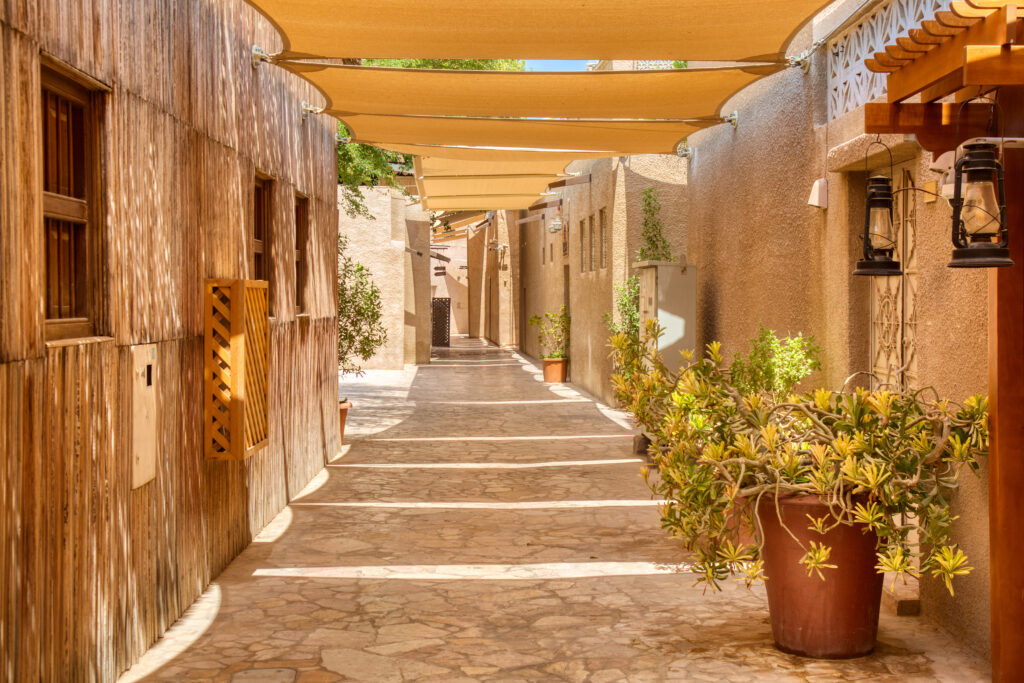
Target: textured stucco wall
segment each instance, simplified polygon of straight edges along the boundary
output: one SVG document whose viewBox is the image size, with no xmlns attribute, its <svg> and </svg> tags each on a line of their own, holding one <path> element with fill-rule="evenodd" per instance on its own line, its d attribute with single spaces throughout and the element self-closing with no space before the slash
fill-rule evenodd
<svg viewBox="0 0 1024 683">
<path fill-rule="evenodd" d="M 577 162 L 568 167 L 571 172 L 590 175 L 592 182 L 566 187 L 558 192 L 563 201 L 561 209 L 562 231 L 552 234 L 549 229 L 557 211 L 547 208 L 544 222 L 533 222 L 522 225 L 521 268 L 525 319 L 549 311 L 555 312 L 567 301 L 571 317 L 569 374 L 572 381 L 591 393 L 609 402 L 613 400 L 610 382 L 611 367 L 607 343 L 610 334 L 604 317 L 614 309 L 613 285 L 629 277 L 640 241 L 643 190 L 652 186 L 658 191 L 665 234 L 678 256 L 686 249 L 686 161 L 670 155 L 647 155 Z M 530 327 L 524 336 L 523 351 L 536 358 L 540 354 L 535 328 Z M 606 259 L 603 268 L 600 259 L 600 212 L 603 208 L 606 214 Z M 594 219 L 594 268 L 590 267 L 590 217 Z M 563 240 L 567 240 L 567 253 L 563 254 Z M 586 265 L 581 271 L 581 262 L 585 257 Z M 584 240 L 581 246 L 581 220 Z"/>
<path fill-rule="evenodd" d="M 374 187 L 361 190 L 371 217 L 349 217 L 342 210 L 339 217 L 339 232 L 349 237 L 349 252 L 352 258 L 369 269 L 376 285 L 380 288 L 383 307 L 382 320 L 388 332 L 388 340 L 370 360 L 361 365 L 367 369 L 400 369 L 406 364 L 428 363 L 430 356 L 430 277 L 428 259 L 430 232 L 428 214 L 415 206 L 408 206 L 408 199 L 397 190 L 386 187 Z M 408 253 L 407 247 L 423 255 Z"/>
<path fill-rule="evenodd" d="M 863 109 L 827 123 L 824 112 L 828 94 L 823 52 L 817 52 L 808 75 L 794 68 L 770 77 L 740 93 L 725 109 L 739 111 L 739 127 L 721 126 L 695 134 L 689 141 L 695 152 L 689 175 L 689 258 L 699 264 L 699 343 L 721 340 L 727 353 L 741 351 L 762 322 L 782 334 L 811 333 L 822 347 L 823 369 L 806 383 L 838 388 L 851 373 L 869 369 L 871 362 L 871 324 L 870 281 L 850 275 L 861 248 L 859 234 L 863 227 L 864 148 L 873 136 L 863 138 Z M 916 219 L 918 257 L 916 336 L 918 386 L 935 386 L 941 395 L 957 400 L 986 389 L 986 274 L 948 270 L 950 210 L 944 202 L 927 203 L 918 195 Z M 976 477 L 967 473 L 955 501 L 955 539 L 969 556 L 975 572 L 958 580 L 955 599 L 940 585 L 925 579 L 921 588 L 923 613 L 986 655 L 989 643 L 988 545 L 986 468 Z M 931 155 L 912 144 L 907 160 L 918 187 L 938 177 L 928 170 Z M 814 179 L 828 178 L 829 210 L 823 211 L 805 204 Z M 858 146 L 841 169 L 829 164 L 828 151 L 846 144 Z M 796 53 L 809 39 L 808 29 L 789 51 Z M 884 164 L 873 154 L 871 171 Z"/>
<path fill-rule="evenodd" d="M 451 299 L 450 333 L 454 335 L 459 334 L 469 334 L 469 282 L 466 237 L 454 240 L 434 242 L 433 247 L 438 254 L 451 258 L 450 262 L 431 260 L 431 285 L 432 297 L 447 297 Z M 434 267 L 445 266 L 444 276 L 434 276 Z"/>
<path fill-rule="evenodd" d="M 398 231 L 398 217 L 393 210 L 392 193 L 390 188 L 365 188 L 362 193 L 368 209 L 372 218 L 361 217 L 351 218 L 341 211 L 339 221 L 339 231 L 349 239 L 349 253 L 352 258 L 368 268 L 374 281 L 381 290 L 383 307 L 383 322 L 388 332 L 388 340 L 370 360 L 362 365 L 368 369 L 401 369 L 404 363 L 404 325 L 405 307 L 404 284 L 404 238 Z"/>
</svg>

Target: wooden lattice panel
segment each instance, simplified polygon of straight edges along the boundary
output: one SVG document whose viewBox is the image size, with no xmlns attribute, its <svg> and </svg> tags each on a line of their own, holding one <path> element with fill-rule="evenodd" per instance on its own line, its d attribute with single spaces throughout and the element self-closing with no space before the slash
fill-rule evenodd
<svg viewBox="0 0 1024 683">
<path fill-rule="evenodd" d="M 209 280 L 206 284 L 204 307 L 205 319 L 204 368 L 204 449 L 207 458 L 239 460 L 246 458 L 267 445 L 268 437 L 267 391 L 269 355 L 268 304 L 267 281 Z"/>
</svg>

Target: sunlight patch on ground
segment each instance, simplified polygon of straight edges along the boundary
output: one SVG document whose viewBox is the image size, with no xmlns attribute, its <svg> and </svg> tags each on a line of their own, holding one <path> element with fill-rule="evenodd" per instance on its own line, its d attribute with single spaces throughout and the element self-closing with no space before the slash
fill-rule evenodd
<svg viewBox="0 0 1024 683">
<path fill-rule="evenodd" d="M 292 507 L 330 507 L 353 508 L 414 509 L 460 509 L 505 510 L 579 509 L 598 508 L 639 507 L 653 507 L 659 505 L 660 501 L 650 500 L 610 500 L 549 501 L 491 502 L 473 501 L 433 502 L 411 501 L 388 502 L 382 501 L 348 502 L 322 502 L 310 503 L 292 502 Z"/>
<path fill-rule="evenodd" d="M 271 543 L 275 542 L 284 536 L 293 521 L 293 512 L 290 507 L 285 507 L 270 523 L 253 538 L 252 543 Z M 326 482 L 326 475 L 324 479 Z"/>
<path fill-rule="evenodd" d="M 690 572 L 692 566 L 685 564 L 672 565 L 647 562 L 586 562 L 582 563 L 430 565 L 358 566 L 265 568 L 253 571 L 254 576 L 288 578 L 427 580 L 536 580 L 577 579 L 622 576 L 641 576 Z"/>
<path fill-rule="evenodd" d="M 644 459 L 636 458 L 628 459 L 590 460 L 568 461 L 553 461 L 530 463 L 488 463 L 484 462 L 476 463 L 374 463 L 329 465 L 329 467 L 363 469 L 523 469 L 590 466 L 597 465 L 613 465 L 643 463 Z"/>
<path fill-rule="evenodd" d="M 579 403 L 590 403 L 587 399 L 581 397 L 579 398 L 543 399 L 527 400 L 507 400 L 475 401 L 447 401 L 443 400 L 431 401 L 416 401 L 416 405 L 424 404 L 437 405 L 450 405 L 454 406 L 463 405 L 467 406 L 478 405 L 529 405 L 552 404 Z"/>
<path fill-rule="evenodd" d="M 548 435 L 526 436 L 449 436 L 378 438 L 366 439 L 377 443 L 392 442 L 444 442 L 481 441 L 490 442 L 499 441 L 503 442 L 514 441 L 565 441 L 607 439 L 632 439 L 634 434 L 591 434 L 587 435 Z"/>
<path fill-rule="evenodd" d="M 222 600 L 221 589 L 217 584 L 212 585 L 190 606 L 182 616 L 139 660 L 134 666 L 122 675 L 118 683 L 132 683 L 146 679 L 187 651 L 210 628 L 220 611 Z"/>
</svg>

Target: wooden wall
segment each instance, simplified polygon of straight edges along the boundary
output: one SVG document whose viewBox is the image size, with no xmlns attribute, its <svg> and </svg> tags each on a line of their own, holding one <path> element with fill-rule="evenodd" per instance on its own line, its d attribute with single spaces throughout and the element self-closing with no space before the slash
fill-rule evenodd
<svg viewBox="0 0 1024 683">
<path fill-rule="evenodd" d="M 137 659 L 269 520 L 322 468 L 326 456 L 338 450 L 336 339 L 334 295 L 337 217 L 334 122 L 324 117 L 301 118 L 301 101 L 319 101 L 313 89 L 275 66 L 250 67 L 252 44 L 274 51 L 280 43 L 274 31 L 241 0 L 0 0 L 0 479 L 0 680 L 112 680 Z M 101 311 L 97 317 L 97 338 L 48 344 L 43 337 L 40 64 L 47 54 L 106 85 L 102 132 L 104 238 Z M 244 463 L 213 462 L 202 459 L 202 291 L 205 278 L 245 278 L 254 174 L 258 170 L 276 179 L 271 263 L 275 273 L 270 380 L 271 446 Z M 158 471 L 155 481 L 131 491 L 127 396 L 131 344 L 157 344 Z M 311 213 L 307 315 L 294 315 L 294 192 L 309 196 Z"/>
</svg>

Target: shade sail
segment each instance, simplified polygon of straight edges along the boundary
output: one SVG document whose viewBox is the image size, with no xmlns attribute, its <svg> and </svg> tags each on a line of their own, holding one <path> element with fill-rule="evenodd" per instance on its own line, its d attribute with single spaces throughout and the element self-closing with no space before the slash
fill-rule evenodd
<svg viewBox="0 0 1024 683">
<path fill-rule="evenodd" d="M 673 153 L 678 143 L 692 133 L 713 123 L 646 121 L 604 121 L 497 119 L 352 115 L 341 119 L 348 128 L 354 141 L 371 144 L 422 144 L 589 150 L 608 152 L 608 156 L 625 154 Z"/>
<path fill-rule="evenodd" d="M 548 0 L 318 0 L 247 0 L 274 23 L 282 35 L 286 57 L 587 59 L 776 60 L 784 56 L 784 50 L 799 28 L 833 0 L 565 0 L 553 3 Z"/>
<path fill-rule="evenodd" d="M 633 71 L 533 72 L 465 71 L 338 66 L 320 67 L 314 70 L 289 63 L 285 67 L 294 69 L 315 85 L 327 100 L 326 112 L 343 118 L 348 114 L 419 115 L 476 117 L 518 117 L 656 119 L 720 118 L 722 105 L 735 93 L 762 77 L 783 69 L 781 65 L 753 66 L 741 68 L 687 69 Z"/>
<path fill-rule="evenodd" d="M 378 146 L 398 153 L 425 157 L 432 156 L 443 157 L 449 160 L 478 161 L 483 162 L 556 161 L 561 161 L 566 165 L 576 160 L 619 156 L 613 151 L 567 150 L 563 148 L 557 149 L 504 148 L 491 146 L 454 146 L 388 143 L 372 143 Z"/>
<path fill-rule="evenodd" d="M 417 165 L 417 176 L 473 176 L 537 174 L 555 176 L 563 174 L 569 161 L 559 160 L 532 159 L 500 161 L 480 161 L 464 160 L 436 157 L 418 157 L 416 161 Z"/>
<path fill-rule="evenodd" d="M 451 197 L 447 196 L 429 197 L 423 200 L 423 207 L 428 210 L 436 211 L 443 210 L 465 210 L 470 209 L 489 210 L 515 210 L 526 209 L 538 199 L 537 194 L 524 195 L 460 196 Z"/>
<path fill-rule="evenodd" d="M 548 185 L 559 178 L 554 176 L 540 176 L 527 178 L 515 177 L 503 177 L 456 179 L 438 179 L 428 176 L 418 181 L 417 186 L 425 197 L 445 196 L 520 195 L 532 194 L 535 198 L 546 189 Z"/>
</svg>

